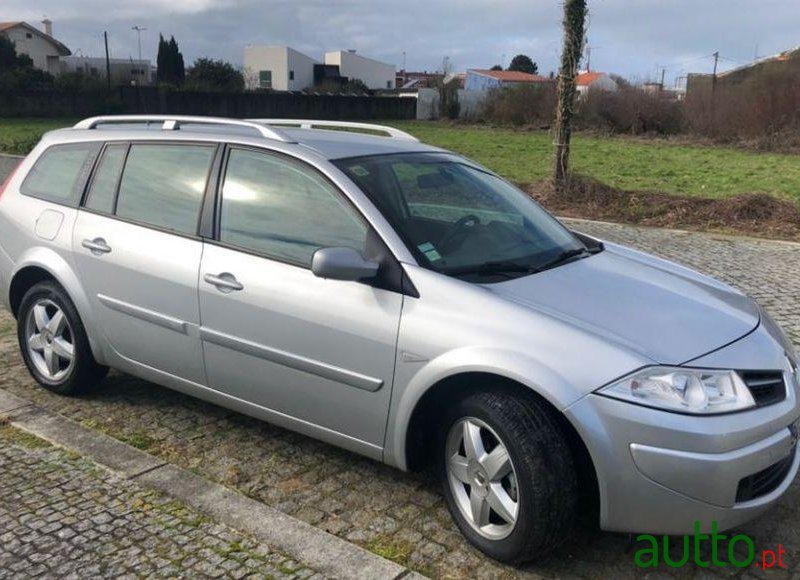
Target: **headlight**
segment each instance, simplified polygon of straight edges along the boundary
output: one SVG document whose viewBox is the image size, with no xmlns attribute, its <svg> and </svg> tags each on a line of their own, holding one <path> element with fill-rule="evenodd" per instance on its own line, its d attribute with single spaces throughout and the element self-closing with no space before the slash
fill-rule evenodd
<svg viewBox="0 0 800 580">
<path fill-rule="evenodd" d="M 736 372 L 674 367 L 649 367 L 601 389 L 597 393 L 613 398 L 660 409 L 691 414 L 716 414 L 742 410 L 755 407 L 755 402 L 750 391 Z"/>
</svg>

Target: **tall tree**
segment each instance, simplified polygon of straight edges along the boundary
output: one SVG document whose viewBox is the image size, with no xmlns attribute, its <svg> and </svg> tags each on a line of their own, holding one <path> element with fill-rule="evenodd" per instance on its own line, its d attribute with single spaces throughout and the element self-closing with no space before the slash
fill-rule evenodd
<svg viewBox="0 0 800 580">
<path fill-rule="evenodd" d="M 517 54 L 512 60 L 507 70 L 522 72 L 530 74 L 538 74 L 538 66 L 529 56 L 522 54 Z"/>
<path fill-rule="evenodd" d="M 178 86 L 182 85 L 185 79 L 185 67 L 183 57 L 173 36 L 167 42 L 162 35 L 159 35 L 159 45 L 157 57 L 157 81 L 160 83 Z"/>
<path fill-rule="evenodd" d="M 588 11 L 586 0 L 565 0 L 563 25 L 564 31 L 563 46 L 558 86 L 558 102 L 556 114 L 556 149 L 554 175 L 555 183 L 557 188 L 562 188 L 569 174 L 570 149 L 576 92 L 576 79 L 584 45 L 586 19 Z"/>
</svg>

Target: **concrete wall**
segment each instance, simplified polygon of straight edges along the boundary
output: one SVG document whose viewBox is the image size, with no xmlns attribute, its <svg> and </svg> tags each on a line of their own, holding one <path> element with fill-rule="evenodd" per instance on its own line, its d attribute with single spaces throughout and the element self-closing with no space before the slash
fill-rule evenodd
<svg viewBox="0 0 800 580">
<path fill-rule="evenodd" d="M 418 90 L 416 102 L 416 120 L 434 120 L 440 117 L 439 104 L 440 99 L 438 90 L 426 88 Z M 459 118 L 468 119 L 476 117 L 479 113 L 482 106 L 489 94 L 486 90 L 474 90 L 458 89 L 458 96 L 460 108 L 459 111 Z"/>
<path fill-rule="evenodd" d="M 271 89 L 279 91 L 298 91 L 313 86 L 313 67 L 316 61 L 305 55 L 286 46 L 246 46 L 244 52 L 244 62 L 246 89 L 267 88 L 260 86 L 260 71 L 272 71 L 272 84 Z"/>
<path fill-rule="evenodd" d="M 53 44 L 41 36 L 36 34 L 21 26 L 17 26 L 2 33 L 15 43 L 15 47 L 18 54 L 26 54 L 32 59 L 35 67 L 51 74 L 56 75 L 60 73 L 59 56 L 59 52 Z"/>
<path fill-rule="evenodd" d="M 325 53 L 325 64 L 340 66 L 340 75 L 352 80 L 357 79 L 363 81 L 369 89 L 380 89 L 384 90 L 394 88 L 396 79 L 395 66 L 364 57 L 348 51 L 338 51 Z"/>
</svg>

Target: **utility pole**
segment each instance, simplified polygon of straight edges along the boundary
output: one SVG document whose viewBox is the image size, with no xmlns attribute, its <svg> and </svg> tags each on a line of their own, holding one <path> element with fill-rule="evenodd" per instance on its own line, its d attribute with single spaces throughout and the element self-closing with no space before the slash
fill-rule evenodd
<svg viewBox="0 0 800 580">
<path fill-rule="evenodd" d="M 591 45 L 586 47 L 587 57 L 587 72 L 591 72 L 591 57 L 592 49 Z"/>
<path fill-rule="evenodd" d="M 141 64 L 142 59 L 141 36 L 142 32 L 147 30 L 147 28 L 141 27 L 137 25 L 132 27 L 132 30 L 135 30 L 137 32 L 138 40 L 138 54 L 139 64 Z"/>
<path fill-rule="evenodd" d="M 661 81 L 660 85 L 661 89 L 661 91 L 663 91 L 665 87 L 665 82 L 666 68 L 662 67 Z"/>
<path fill-rule="evenodd" d="M 107 31 L 104 31 L 104 39 L 105 53 L 106 63 L 107 83 L 107 87 L 109 92 L 111 92 L 111 79 L 110 62 L 108 44 L 108 38 Z"/>
</svg>

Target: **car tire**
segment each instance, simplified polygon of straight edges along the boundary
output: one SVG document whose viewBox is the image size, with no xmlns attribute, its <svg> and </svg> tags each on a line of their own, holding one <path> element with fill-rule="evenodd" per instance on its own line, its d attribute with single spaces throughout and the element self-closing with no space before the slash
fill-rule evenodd
<svg viewBox="0 0 800 580">
<path fill-rule="evenodd" d="M 44 281 L 32 286 L 23 297 L 17 315 L 18 339 L 21 352 L 26 365 L 33 378 L 44 388 L 61 395 L 76 395 L 94 388 L 107 374 L 109 368 L 99 365 L 94 359 L 84 327 L 73 302 L 62 288 L 54 282 Z"/>
<path fill-rule="evenodd" d="M 534 396 L 515 396 L 499 388 L 493 391 L 473 393 L 459 401 L 446 415 L 438 441 L 438 472 L 448 507 L 462 533 L 477 548 L 498 561 L 517 564 L 543 557 L 561 544 L 568 535 L 575 521 L 579 496 L 576 470 L 572 453 L 555 411 Z M 507 453 L 507 465 L 501 466 L 503 450 Z M 467 452 L 467 438 L 476 452 Z M 481 456 L 481 448 L 472 442 L 478 440 L 485 455 Z"/>
</svg>

